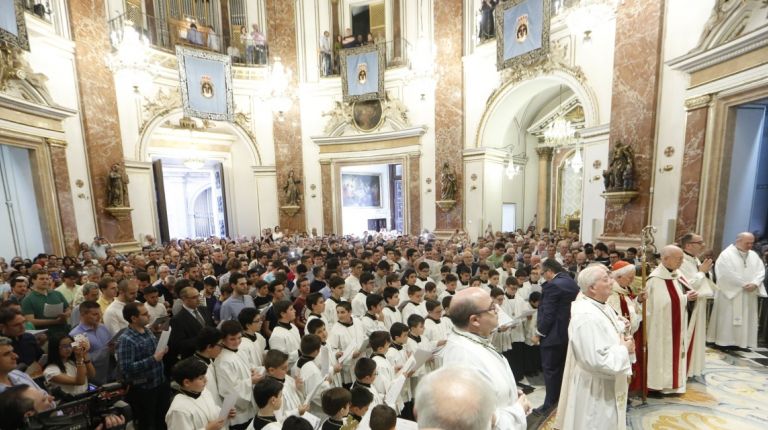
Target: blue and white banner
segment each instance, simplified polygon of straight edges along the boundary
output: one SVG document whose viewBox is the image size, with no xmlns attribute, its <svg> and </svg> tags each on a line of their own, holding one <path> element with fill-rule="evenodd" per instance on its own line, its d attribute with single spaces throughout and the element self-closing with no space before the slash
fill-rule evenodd
<svg viewBox="0 0 768 430">
<path fill-rule="evenodd" d="M 234 117 L 230 57 L 205 51 L 191 49 L 177 46 L 177 55 L 182 88 L 182 100 L 184 107 L 185 115 L 207 119 L 232 121 Z"/>
<path fill-rule="evenodd" d="M 543 10 L 544 6 L 542 0 L 525 0 L 503 11 L 504 61 L 508 60 L 542 47 L 543 20 L 544 16 Z"/>
<path fill-rule="evenodd" d="M 340 55 L 343 101 L 350 102 L 385 98 L 384 83 L 384 70 L 386 66 L 384 56 L 383 46 L 371 44 L 362 47 L 342 49 Z"/>
</svg>

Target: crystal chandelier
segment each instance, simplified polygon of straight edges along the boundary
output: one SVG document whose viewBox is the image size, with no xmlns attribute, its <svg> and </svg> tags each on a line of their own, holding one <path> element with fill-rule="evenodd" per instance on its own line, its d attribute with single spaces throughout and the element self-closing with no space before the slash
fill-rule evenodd
<svg viewBox="0 0 768 430">
<path fill-rule="evenodd" d="M 188 158 L 190 159 L 186 159 L 183 163 L 186 168 L 194 170 L 198 170 L 202 168 L 206 161 L 200 158 Z"/>
<path fill-rule="evenodd" d="M 129 77 L 132 86 L 135 93 L 139 93 L 141 88 L 147 88 L 152 83 L 153 75 L 153 70 L 149 58 L 148 39 L 135 30 L 133 22 L 129 20 L 125 20 L 121 29 L 117 31 L 113 31 L 110 37 L 115 50 L 107 56 L 106 60 L 108 68 L 115 73 L 122 71 Z"/>
<path fill-rule="evenodd" d="M 562 115 L 552 121 L 543 133 L 546 145 L 557 146 L 561 146 L 570 144 L 575 136 L 575 129 L 569 120 L 565 119 Z M 562 108 L 562 84 L 559 87 L 559 97 L 558 110 Z"/>
<path fill-rule="evenodd" d="M 519 165 L 514 164 L 513 160 L 510 158 L 507 166 L 505 170 L 505 173 L 509 180 L 513 179 L 516 175 L 520 173 L 521 169 Z"/>
<path fill-rule="evenodd" d="M 292 71 L 284 66 L 281 61 L 280 57 L 275 57 L 274 62 L 270 69 L 270 102 L 272 109 L 278 116 L 278 121 L 284 121 L 284 113 L 288 111 L 292 105 L 292 101 L 289 92 L 289 87 L 292 76 Z"/>
<path fill-rule="evenodd" d="M 581 150 L 577 149 L 573 157 L 570 162 L 570 166 L 573 172 L 575 173 L 579 173 L 583 167 L 584 164 L 581 155 Z"/>
<path fill-rule="evenodd" d="M 621 0 L 580 0 L 566 10 L 566 23 L 569 29 L 573 34 L 582 35 L 584 42 L 590 41 L 593 30 L 612 18 Z"/>
</svg>

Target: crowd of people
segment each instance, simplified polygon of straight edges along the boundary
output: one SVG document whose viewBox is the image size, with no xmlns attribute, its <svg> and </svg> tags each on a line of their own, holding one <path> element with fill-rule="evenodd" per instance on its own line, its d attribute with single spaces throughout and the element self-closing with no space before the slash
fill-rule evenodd
<svg viewBox="0 0 768 430">
<path fill-rule="evenodd" d="M 690 234 L 662 249 L 645 291 L 636 284 L 641 262 L 636 249 L 617 250 L 612 243 L 583 244 L 575 233 L 533 230 L 488 234 L 473 241 L 458 232 L 448 239 L 379 233 L 355 237 L 315 237 L 275 234 L 260 238 L 176 240 L 162 246 L 149 236 L 141 252 L 119 253 L 100 237 L 82 246 L 78 256 L 39 255 L 33 259 L 0 260 L 0 416 L 18 418 L 0 423 L 0 428 L 18 428 L 23 419 L 116 381 L 127 387 L 125 399 L 132 409 L 135 428 L 213 429 L 398 428 L 414 420 L 413 428 L 465 429 L 524 429 L 531 417 L 547 417 L 557 408 L 558 428 L 624 428 L 626 397 L 642 389 L 641 344 L 643 306 L 648 324 L 647 387 L 658 395 L 684 392 L 686 379 L 702 374 L 705 333 L 716 346 L 725 350 L 757 347 L 757 295 L 764 295 L 764 261 L 753 251 L 754 237 L 745 232 L 713 263 L 700 236 Z M 543 372 L 546 390 L 544 403 L 533 409 L 526 395 L 534 390 L 528 378 Z M 706 301 L 716 290 L 715 309 L 707 331 Z M 108 416 L 104 428 L 123 426 L 124 416 Z"/>
</svg>

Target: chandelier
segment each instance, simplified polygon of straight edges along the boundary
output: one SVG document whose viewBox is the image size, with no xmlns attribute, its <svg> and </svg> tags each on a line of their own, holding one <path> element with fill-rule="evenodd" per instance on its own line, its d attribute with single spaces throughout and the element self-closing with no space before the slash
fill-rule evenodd
<svg viewBox="0 0 768 430">
<path fill-rule="evenodd" d="M 284 66 L 281 61 L 280 57 L 275 57 L 273 64 L 270 69 L 270 96 L 269 98 L 272 109 L 278 116 L 278 121 L 284 121 L 284 113 L 288 111 L 291 107 L 293 102 L 289 94 L 289 87 L 292 77 L 292 71 Z"/>
<path fill-rule="evenodd" d="M 520 173 L 521 169 L 519 165 L 514 164 L 513 160 L 511 159 L 510 159 L 506 168 L 505 171 L 506 176 L 511 180 L 512 179 L 518 174 Z"/>
<path fill-rule="evenodd" d="M 565 21 L 570 31 L 574 34 L 583 36 L 583 40 L 587 42 L 591 40 L 592 31 L 612 18 L 621 0 L 579 0 L 566 11 Z"/>
<path fill-rule="evenodd" d="M 151 64 L 149 60 L 149 51 L 147 38 L 139 33 L 134 27 L 133 21 L 125 20 L 121 28 L 112 32 L 110 36 L 114 51 L 107 55 L 106 62 L 109 69 L 114 73 L 121 72 L 125 72 L 125 76 L 130 77 L 130 82 L 135 93 L 139 93 L 141 88 L 146 88 L 151 85 L 153 76 Z"/>
<path fill-rule="evenodd" d="M 550 123 L 546 130 L 543 133 L 545 144 L 553 146 L 561 146 L 571 144 L 575 136 L 575 129 L 570 121 L 560 115 Z M 559 87 L 559 98 L 558 109 L 561 109 L 562 105 L 562 84 Z"/>
<path fill-rule="evenodd" d="M 583 167 L 584 165 L 583 160 L 581 156 L 581 149 L 577 149 L 574 155 L 570 161 L 570 166 L 573 172 L 575 173 L 579 173 Z"/>
</svg>

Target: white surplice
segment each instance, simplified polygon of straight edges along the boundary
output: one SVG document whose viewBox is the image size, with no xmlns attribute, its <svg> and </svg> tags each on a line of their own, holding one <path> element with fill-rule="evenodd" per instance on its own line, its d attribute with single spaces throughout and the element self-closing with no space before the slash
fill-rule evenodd
<svg viewBox="0 0 768 430">
<path fill-rule="evenodd" d="M 628 385 L 627 378 L 631 373 L 631 365 L 628 349 L 621 343 L 625 326 L 616 313 L 609 305 L 588 299 L 573 301 L 571 308 L 571 319 L 568 330 L 569 334 L 569 343 L 555 427 L 559 429 L 624 430 Z"/>
<path fill-rule="evenodd" d="M 494 349 L 489 340 L 468 332 L 454 328 L 453 333 L 449 336 L 446 346 L 441 350 L 440 355 L 444 366 L 461 365 L 476 370 L 493 390 L 496 402 L 494 430 L 516 430 L 527 429 L 526 416 L 522 406 L 518 403 L 517 386 L 512 372 L 506 359 Z"/>
<path fill-rule="evenodd" d="M 327 344 L 331 349 L 331 353 L 335 356 L 336 352 L 344 352 L 350 344 L 360 345 L 365 338 L 365 334 L 361 323 L 353 318 L 351 326 L 340 323 L 336 323 L 329 332 Z M 351 383 L 355 380 L 354 375 L 354 365 L 358 359 L 351 358 L 342 363 L 343 369 L 341 373 L 342 377 L 342 382 L 346 384 Z"/>
<path fill-rule="evenodd" d="M 736 346 L 744 348 L 757 348 L 758 314 L 758 303 L 757 296 L 766 297 L 766 291 L 763 282 L 765 275 L 765 268 L 758 254 L 751 250 L 746 254 L 741 252 L 733 244 L 721 253 L 716 262 L 715 269 L 718 290 L 710 320 L 710 326 L 707 335 L 708 340 L 722 346 Z M 748 284 L 754 284 L 759 287 L 750 293 L 742 288 Z"/>
<path fill-rule="evenodd" d="M 263 366 L 263 361 L 266 351 L 266 339 L 259 333 L 255 333 L 255 342 L 244 335 L 243 336 L 240 345 L 238 349 L 238 353 L 251 368 L 258 368 Z"/>
<path fill-rule="evenodd" d="M 382 313 L 384 320 L 384 325 L 386 326 L 387 330 L 391 329 L 392 325 L 396 322 L 406 323 L 402 319 L 402 315 L 399 309 L 393 306 L 385 306 Z"/>
<path fill-rule="evenodd" d="M 687 324 L 687 300 L 679 271 L 670 272 L 661 264 L 649 276 L 646 286 L 648 296 L 646 301 L 647 347 L 647 385 L 649 389 L 661 391 L 665 393 L 684 393 L 686 388 L 687 370 L 686 364 L 687 346 L 686 342 Z M 672 287 L 668 289 L 668 281 Z M 674 331 L 676 323 L 678 330 Z"/>
<path fill-rule="evenodd" d="M 685 278 L 690 288 L 698 292 L 698 296 L 690 318 L 687 333 L 687 343 L 691 352 L 688 365 L 687 374 L 690 377 L 702 375 L 705 363 L 707 323 L 706 316 L 707 300 L 713 296 L 715 287 L 711 280 L 707 278 L 705 273 L 699 271 L 698 268 L 701 262 L 697 257 L 685 253 L 683 262 L 679 270 Z"/>
<path fill-rule="evenodd" d="M 253 396 L 253 386 L 251 378 L 251 369 L 241 356 L 234 351 L 224 348 L 214 361 L 220 398 L 225 399 L 232 393 L 237 393 L 237 399 L 235 404 L 236 414 L 235 418 L 230 419 L 230 424 L 242 424 L 253 418 L 256 412 L 255 404 Z"/>
<path fill-rule="evenodd" d="M 300 375 L 303 382 L 303 392 L 305 403 L 309 404 L 311 413 L 324 419 L 328 416 L 323 412 L 322 408 L 321 397 L 323 392 L 333 387 L 323 376 L 318 366 L 313 360 L 309 360 L 300 368 Z M 321 388 L 317 390 L 315 395 L 311 399 L 307 398 L 318 384 Z"/>
<path fill-rule="evenodd" d="M 290 323 L 290 328 L 285 327 L 279 323 L 278 323 L 269 339 L 269 348 L 281 351 L 288 355 L 289 369 L 298 361 L 301 337 L 299 330 L 294 324 Z"/>
<path fill-rule="evenodd" d="M 217 420 L 221 407 L 215 403 L 213 395 L 206 388 L 201 393 L 199 397 L 195 399 L 183 393 L 176 394 L 166 414 L 165 419 L 167 428 L 177 430 L 201 430 L 205 429 L 209 422 Z"/>
</svg>

